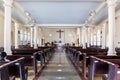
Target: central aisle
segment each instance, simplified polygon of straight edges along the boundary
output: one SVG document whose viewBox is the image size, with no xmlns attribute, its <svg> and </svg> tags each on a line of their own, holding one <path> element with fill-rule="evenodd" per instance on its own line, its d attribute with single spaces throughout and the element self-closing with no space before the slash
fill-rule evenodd
<svg viewBox="0 0 120 80">
<path fill-rule="evenodd" d="M 47 66 L 43 71 L 41 75 L 38 80 L 81 80 L 79 76 L 71 63 L 72 62 L 69 62 L 66 56 L 65 51 L 58 51 L 56 52 L 55 53 L 55 54 L 50 62 Z"/>
</svg>

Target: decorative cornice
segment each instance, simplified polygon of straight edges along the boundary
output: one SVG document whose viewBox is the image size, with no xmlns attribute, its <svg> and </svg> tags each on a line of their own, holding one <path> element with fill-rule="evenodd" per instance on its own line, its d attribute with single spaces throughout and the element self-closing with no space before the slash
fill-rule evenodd
<svg viewBox="0 0 120 80">
<path fill-rule="evenodd" d="M 4 6 L 7 6 L 12 7 L 13 0 L 3 0 L 4 2 Z"/>
<path fill-rule="evenodd" d="M 112 6 L 116 6 L 116 4 L 117 0 L 107 0 L 108 7 Z"/>
</svg>

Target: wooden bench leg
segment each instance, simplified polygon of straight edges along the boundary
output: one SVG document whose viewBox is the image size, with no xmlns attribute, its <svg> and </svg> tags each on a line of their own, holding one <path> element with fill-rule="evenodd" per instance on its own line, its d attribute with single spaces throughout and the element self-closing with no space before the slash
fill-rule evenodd
<svg viewBox="0 0 120 80">
<path fill-rule="evenodd" d="M 95 67 L 95 63 L 96 64 L 92 58 L 90 61 L 90 65 L 87 67 L 89 68 L 88 73 L 88 80 L 94 80 Z"/>
<path fill-rule="evenodd" d="M 22 80 L 26 80 L 25 76 L 25 72 L 24 61 L 19 62 L 22 64 L 19 64 L 20 75 L 20 79 Z"/>
<path fill-rule="evenodd" d="M 1 79 L 0 80 L 9 80 L 8 68 L 7 67 L 0 70 L 0 77 Z"/>
<path fill-rule="evenodd" d="M 108 78 L 107 80 L 117 80 L 116 77 L 117 74 L 116 69 L 114 65 L 109 64 L 109 67 Z"/>
</svg>

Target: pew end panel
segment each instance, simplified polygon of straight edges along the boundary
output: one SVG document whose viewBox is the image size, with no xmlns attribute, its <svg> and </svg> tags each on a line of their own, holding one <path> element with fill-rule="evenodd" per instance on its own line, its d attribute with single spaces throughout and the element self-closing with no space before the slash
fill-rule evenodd
<svg viewBox="0 0 120 80">
<path fill-rule="evenodd" d="M 106 59 L 104 60 L 104 59 L 101 59 L 94 56 L 93 56 L 90 57 L 90 60 L 91 62 L 90 62 L 90 66 L 89 66 L 89 76 L 88 76 L 88 80 L 94 80 L 94 74 L 101 74 L 102 75 L 103 80 L 119 80 L 120 79 L 120 68 L 118 64 L 120 64 L 120 62 L 118 62 L 118 64 L 116 64 L 117 63 L 116 60 L 114 61 L 114 59 L 111 60 L 110 59 L 108 59 L 107 60 Z M 108 76 L 107 77 L 104 74 L 107 74 Z M 116 63 L 113 63 L 113 62 L 116 62 Z M 112 62 L 111 62 L 112 61 Z"/>
<path fill-rule="evenodd" d="M 24 57 L 21 58 L 19 58 L 12 61 L 2 61 L 0 62 L 0 72 L 1 74 L 0 74 L 1 75 L 0 78 L 1 78 L 1 80 L 9 80 L 9 78 L 7 77 L 12 76 L 12 78 L 10 78 L 14 80 L 15 78 L 13 78 L 13 76 L 15 76 L 16 77 L 19 74 L 21 80 L 27 80 L 27 77 L 25 77 L 25 68 L 24 68 Z M 10 71 L 13 73 L 13 70 L 15 66 L 18 66 L 20 68 L 17 70 L 18 72 L 17 74 L 16 73 L 14 75 L 10 74 Z M 9 68 L 12 67 L 12 69 Z M 13 67 L 12 67 L 13 66 Z M 2 70 L 3 70 L 3 71 Z"/>
</svg>

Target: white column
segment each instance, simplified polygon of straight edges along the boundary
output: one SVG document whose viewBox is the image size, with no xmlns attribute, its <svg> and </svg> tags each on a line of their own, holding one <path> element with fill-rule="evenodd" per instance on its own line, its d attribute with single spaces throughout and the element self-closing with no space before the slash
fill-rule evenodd
<svg viewBox="0 0 120 80">
<path fill-rule="evenodd" d="M 97 29 L 95 33 L 96 35 L 96 47 L 98 44 L 97 40 L 98 41 L 97 39 L 98 37 Z"/>
<path fill-rule="evenodd" d="M 18 32 L 19 24 L 15 22 L 15 48 L 18 48 Z"/>
<path fill-rule="evenodd" d="M 4 18 L 4 50 L 7 54 L 11 54 L 11 11 L 13 0 L 4 0 L 4 6 L 5 10 L 3 11 L 5 12 L 4 15 L 5 13 Z"/>
<path fill-rule="evenodd" d="M 104 23 L 102 27 L 102 49 L 105 49 L 105 41 L 106 41 L 105 37 L 106 27 L 106 23 Z"/>
<path fill-rule="evenodd" d="M 26 45 L 26 28 L 24 28 L 23 31 L 23 45 Z"/>
<path fill-rule="evenodd" d="M 95 44 L 94 43 L 93 40 L 94 42 L 93 33 L 94 32 L 91 32 L 91 45 Z"/>
<path fill-rule="evenodd" d="M 30 43 L 30 31 L 31 30 L 27 29 L 27 43 Z"/>
<path fill-rule="evenodd" d="M 79 41 L 78 47 L 79 45 L 80 47 L 80 28 L 77 28 L 77 34 Z"/>
<path fill-rule="evenodd" d="M 22 42 L 24 43 L 21 45 L 25 45 L 25 29 L 22 29 L 23 33 L 22 32 L 23 37 L 22 35 L 23 38 Z"/>
<path fill-rule="evenodd" d="M 108 8 L 108 42 L 109 42 L 108 46 L 109 50 L 108 51 L 108 55 L 115 55 L 114 51 L 115 53 L 114 44 L 114 34 L 115 20 L 115 10 L 116 0 L 107 0 Z"/>
<path fill-rule="evenodd" d="M 31 35 L 30 42 L 32 48 L 33 46 L 33 27 L 31 27 L 31 32 L 30 37 Z"/>
<path fill-rule="evenodd" d="M 21 35 L 22 41 L 22 45 L 24 45 L 24 29 L 22 29 L 22 37 Z"/>
<path fill-rule="evenodd" d="M 81 46 L 81 37 L 82 39 L 81 34 L 81 28 L 78 29 L 80 29 L 79 36 L 79 46 Z"/>
<path fill-rule="evenodd" d="M 29 34 L 28 29 L 26 29 L 26 44 L 27 44 L 29 40 L 28 39 L 28 32 Z"/>
<path fill-rule="evenodd" d="M 84 26 L 82 29 L 82 39 L 83 49 L 86 49 L 86 28 Z"/>
<path fill-rule="evenodd" d="M 34 29 L 34 48 L 37 48 L 37 26 L 35 26 Z"/>
<path fill-rule="evenodd" d="M 87 30 L 87 47 L 90 47 L 90 31 L 88 27 Z"/>
<path fill-rule="evenodd" d="M 82 28 L 80 28 L 80 47 L 82 44 Z"/>
</svg>

